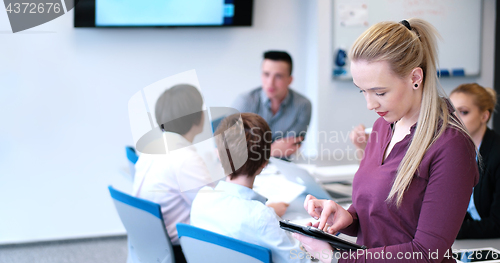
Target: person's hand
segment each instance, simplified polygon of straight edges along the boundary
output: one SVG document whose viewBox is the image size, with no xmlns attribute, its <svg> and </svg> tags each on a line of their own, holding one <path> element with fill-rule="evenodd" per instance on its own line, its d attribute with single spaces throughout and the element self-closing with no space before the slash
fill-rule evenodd
<svg viewBox="0 0 500 263">
<path fill-rule="evenodd" d="M 304 207 L 309 214 L 314 218 L 320 220 L 318 224 L 312 225 L 322 230 L 331 234 L 334 234 L 350 225 L 353 221 L 351 214 L 341 206 L 333 201 L 329 200 L 319 200 L 311 195 L 307 195 L 304 203 Z"/>
<path fill-rule="evenodd" d="M 330 263 L 332 259 L 333 254 L 332 250 L 333 250 L 329 243 L 316 239 L 296 233 L 292 233 L 292 236 L 300 242 L 301 242 L 303 246 L 306 250 L 311 256 L 319 256 L 318 260 L 319 259 L 322 262 L 326 263 Z M 307 224 L 311 226 L 311 223 Z"/>
<path fill-rule="evenodd" d="M 281 138 L 274 141 L 271 145 L 271 156 L 280 158 L 285 157 L 287 157 L 293 154 L 300 148 L 301 142 L 305 139 L 301 136 L 298 137 L 291 137 Z"/>
<path fill-rule="evenodd" d="M 276 213 L 279 217 L 282 217 L 285 213 L 289 205 L 289 204 L 282 202 L 278 202 L 274 203 L 271 203 L 267 204 L 267 206 L 273 208 Z"/>
<path fill-rule="evenodd" d="M 349 136 L 351 141 L 357 149 L 365 150 L 369 138 L 369 134 L 365 134 L 365 126 L 361 124 L 360 124 L 352 130 Z"/>
</svg>

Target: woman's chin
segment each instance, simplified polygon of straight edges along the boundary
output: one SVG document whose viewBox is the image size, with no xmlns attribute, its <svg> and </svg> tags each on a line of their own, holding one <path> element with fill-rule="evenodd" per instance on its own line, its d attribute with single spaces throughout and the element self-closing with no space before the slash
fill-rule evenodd
<svg viewBox="0 0 500 263">
<path fill-rule="evenodd" d="M 397 121 L 397 119 L 393 118 L 390 117 L 392 116 L 389 116 L 385 115 L 387 116 L 382 116 L 382 117 L 385 121 L 389 123 L 393 123 Z"/>
</svg>

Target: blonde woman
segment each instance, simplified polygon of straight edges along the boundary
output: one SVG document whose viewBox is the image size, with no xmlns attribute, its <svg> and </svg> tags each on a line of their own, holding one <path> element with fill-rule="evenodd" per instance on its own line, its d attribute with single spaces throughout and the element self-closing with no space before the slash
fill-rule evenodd
<svg viewBox="0 0 500 263">
<path fill-rule="evenodd" d="M 500 238 L 500 136 L 486 126 L 495 108 L 497 97 L 495 91 L 490 88 L 485 88 L 475 83 L 460 85 L 451 92 L 450 99 L 457 110 L 458 115 L 460 116 L 473 140 L 475 145 L 479 152 L 482 159 L 480 163 L 480 177 L 479 182 L 475 187 L 468 207 L 466 216 L 460 229 L 457 239 L 476 238 Z"/>
<path fill-rule="evenodd" d="M 346 210 L 331 200 L 319 200 L 310 195 L 306 198 L 304 206 L 311 216 L 321 220 L 314 226 L 332 233 L 339 232 L 357 237 L 357 242 L 368 247 L 366 251 L 351 252 L 355 255 L 335 254 L 334 260 L 340 258 L 339 262 L 368 262 L 386 260 L 400 262 L 454 262 L 451 248 L 465 215 L 472 189 L 479 179 L 473 142 L 453 112 L 453 107 L 438 94 L 436 29 L 421 18 L 395 22 L 383 22 L 373 25 L 358 38 L 350 51 L 351 69 L 354 84 L 365 97 L 368 109 L 374 111 L 381 116 L 374 124 L 360 167 L 353 180 L 353 204 Z M 309 253 L 326 263 L 332 260 L 331 248 L 328 243 L 295 234 Z"/>
</svg>

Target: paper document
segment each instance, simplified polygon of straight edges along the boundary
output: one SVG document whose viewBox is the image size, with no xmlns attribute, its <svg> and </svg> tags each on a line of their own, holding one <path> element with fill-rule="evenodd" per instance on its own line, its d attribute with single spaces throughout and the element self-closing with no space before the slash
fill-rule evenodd
<svg viewBox="0 0 500 263">
<path fill-rule="evenodd" d="M 270 163 L 262 170 L 262 172 L 256 177 L 258 178 L 259 176 L 272 175 L 278 174 L 279 171 L 278 170 L 276 166 Z"/>
<path fill-rule="evenodd" d="M 263 175 L 261 174 L 256 177 L 254 184 L 253 190 L 260 194 L 268 199 L 268 203 L 275 202 L 284 202 L 289 204 L 301 194 L 305 191 L 306 187 L 289 181 L 282 175 Z"/>
</svg>

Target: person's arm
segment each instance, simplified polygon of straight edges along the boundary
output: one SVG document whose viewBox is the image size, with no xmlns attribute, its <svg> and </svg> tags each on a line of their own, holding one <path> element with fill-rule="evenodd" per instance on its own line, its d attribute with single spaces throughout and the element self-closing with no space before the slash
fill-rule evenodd
<svg viewBox="0 0 500 263">
<path fill-rule="evenodd" d="M 478 173 L 473 150 L 466 138 L 461 137 L 443 145 L 435 155 L 430 168 L 430 174 L 421 207 L 417 228 L 413 240 L 406 243 L 366 249 L 364 255 L 383 254 L 385 259 L 360 257 L 343 258 L 338 262 L 402 262 L 442 262 L 445 255 L 452 256 L 449 250 L 454 241 L 464 217 L 473 187 L 477 181 Z M 300 239 L 306 248 L 318 249 L 314 246 L 324 246 L 324 244 L 305 237 Z M 405 258 L 405 253 L 410 254 L 409 258 Z M 390 254 L 392 259 L 387 259 Z M 398 255 L 404 257 L 398 259 Z"/>
<path fill-rule="evenodd" d="M 302 105 L 298 111 L 299 113 L 296 117 L 296 121 L 290 126 L 286 132 L 286 137 L 301 137 L 305 138 L 305 136 L 307 132 L 308 127 L 310 123 L 312 111 L 312 107 L 311 103 L 308 101 Z"/>
<path fill-rule="evenodd" d="M 464 221 L 458 234 L 457 239 L 464 239 L 469 238 L 473 239 L 488 238 L 500 238 L 500 165 L 496 164 L 495 170 L 490 171 L 493 181 L 492 187 L 496 190 L 494 190 L 493 201 L 490 205 L 490 213 L 488 217 L 481 218 L 481 220 L 479 221 L 472 220 L 472 218 Z M 473 195 L 480 194 L 482 193 L 476 193 Z"/>
<path fill-rule="evenodd" d="M 272 263 L 283 263 L 287 262 L 298 263 L 311 263 L 310 256 L 309 259 L 305 252 L 300 249 L 300 243 L 292 237 L 290 233 L 280 228 L 279 223 L 280 218 L 277 216 L 271 208 L 265 207 L 267 208 L 255 212 L 255 229 L 258 231 L 254 234 L 259 237 L 258 239 L 259 245 L 271 249 Z"/>
<path fill-rule="evenodd" d="M 346 211 L 350 213 L 353 220 L 351 224 L 345 228 L 340 230 L 341 233 L 351 236 L 355 237 L 358 233 L 359 222 L 356 211 L 353 205 L 351 205 Z"/>
<path fill-rule="evenodd" d="M 274 141 L 271 145 L 271 156 L 279 158 L 288 157 L 296 152 L 300 147 L 303 137 L 289 137 L 285 138 L 281 138 Z"/>
<path fill-rule="evenodd" d="M 285 214 L 287 209 L 289 206 L 290 205 L 284 202 L 271 202 L 273 203 L 268 203 L 267 206 L 273 208 L 276 214 L 280 217 L 281 217 Z"/>
<path fill-rule="evenodd" d="M 310 122 L 311 116 L 311 105 L 309 101 L 303 105 L 302 105 L 300 110 L 298 111 L 299 113 L 294 122 L 284 133 L 286 136 L 278 139 L 274 141 L 271 145 L 271 156 L 279 158 L 288 157 L 296 152 L 300 148 L 301 144 L 305 137 Z"/>
<path fill-rule="evenodd" d="M 412 255 L 409 259 L 403 258 L 404 262 L 441 262 L 445 255 L 453 256 L 449 251 L 454 241 L 464 217 L 473 187 L 477 181 L 478 173 L 474 153 L 466 138 L 461 137 L 443 145 L 436 154 L 430 168 L 430 174 L 429 179 L 423 200 L 417 227 L 413 240 L 407 243 L 368 249 L 366 252 L 391 254 L 393 258 L 385 261 L 401 262 L 397 257 L 398 253 L 403 255 L 408 252 Z M 343 260 L 338 262 L 380 262 L 380 260 L 362 258 Z"/>
</svg>

